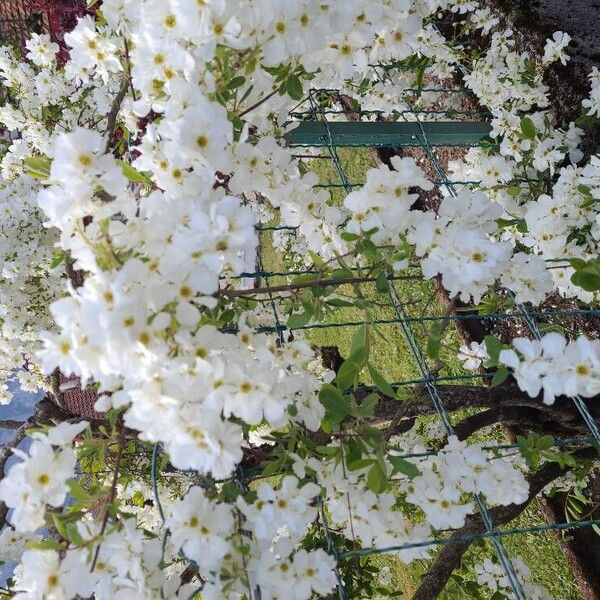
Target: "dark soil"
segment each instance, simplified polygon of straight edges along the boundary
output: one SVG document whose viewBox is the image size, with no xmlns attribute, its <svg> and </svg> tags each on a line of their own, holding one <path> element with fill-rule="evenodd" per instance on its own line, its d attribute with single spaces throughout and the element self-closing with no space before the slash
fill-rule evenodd
<svg viewBox="0 0 600 600">
<path fill-rule="evenodd" d="M 496 10 L 505 21 L 505 25 L 514 29 L 517 40 L 522 49 L 535 56 L 542 56 L 546 40 L 556 31 L 564 31 L 572 37 L 568 50 L 570 58 L 566 66 L 555 64 L 549 69 L 547 80 L 550 90 L 550 99 L 559 124 L 565 127 L 581 115 L 581 101 L 589 95 L 590 86 L 588 76 L 594 66 L 600 67 L 600 0 L 482 0 L 482 3 Z M 584 150 L 588 153 L 595 152 L 600 144 L 600 127 L 596 127 L 588 133 Z"/>
</svg>

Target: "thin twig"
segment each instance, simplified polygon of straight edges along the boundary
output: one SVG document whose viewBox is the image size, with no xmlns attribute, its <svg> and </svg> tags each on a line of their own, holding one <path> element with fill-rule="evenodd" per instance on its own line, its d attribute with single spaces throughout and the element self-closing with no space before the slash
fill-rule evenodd
<svg viewBox="0 0 600 600">
<path fill-rule="evenodd" d="M 244 111 L 239 115 L 240 118 L 243 117 L 252 111 L 259 107 L 275 95 L 278 91 L 277 89 L 276 89 L 261 99 Z"/>
<path fill-rule="evenodd" d="M 131 70 L 131 66 L 128 41 L 126 37 L 123 38 L 124 42 L 125 56 L 127 63 L 128 79 L 130 86 L 131 91 L 133 100 L 137 102 L 137 96 L 134 87 L 132 79 Z"/>
<path fill-rule="evenodd" d="M 119 434 L 118 442 L 119 446 L 115 464 L 113 476 L 110 490 L 105 507 L 101 528 L 98 537 L 101 538 L 104 534 L 108 524 L 109 514 L 108 507 L 115 500 L 120 466 L 124 448 L 124 442 L 126 429 L 123 425 Z M 90 570 L 90 572 L 93 572 L 97 563 L 101 546 L 101 542 L 97 545 Z"/>
<path fill-rule="evenodd" d="M 231 298 L 242 297 L 257 294 L 262 294 L 274 292 L 278 292 L 293 291 L 299 289 L 314 287 L 341 286 L 341 285 L 363 283 L 376 282 L 378 278 L 372 277 L 357 277 L 353 278 L 317 279 L 312 281 L 283 285 L 260 288 L 254 288 L 238 290 L 233 290 L 227 289 L 221 290 L 216 294 L 219 296 L 225 296 Z M 420 278 L 416 276 L 393 276 L 386 278 L 390 281 L 395 280 L 415 280 Z"/>
</svg>

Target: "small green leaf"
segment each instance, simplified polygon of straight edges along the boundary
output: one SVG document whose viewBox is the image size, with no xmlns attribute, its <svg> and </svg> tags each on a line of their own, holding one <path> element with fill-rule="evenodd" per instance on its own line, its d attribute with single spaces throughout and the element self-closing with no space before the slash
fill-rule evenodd
<svg viewBox="0 0 600 600">
<path fill-rule="evenodd" d="M 338 308 L 341 307 L 350 307 L 354 305 L 354 304 L 355 303 L 344 300 L 336 298 L 332 298 L 334 299 L 326 300 L 326 304 L 330 306 Z"/>
<path fill-rule="evenodd" d="M 432 326 L 430 334 L 427 340 L 427 354 L 430 358 L 434 359 L 438 358 L 441 350 L 441 345 L 442 329 L 440 323 L 436 323 Z"/>
<path fill-rule="evenodd" d="M 301 81 L 297 75 L 291 75 L 287 80 L 285 86 L 285 90 L 290 97 L 295 100 L 301 100 L 303 93 L 303 89 Z"/>
<path fill-rule="evenodd" d="M 368 370 L 372 380 L 378 390 L 386 396 L 393 398 L 396 398 L 396 394 L 390 384 L 386 380 L 383 376 L 370 362 L 368 365 Z"/>
<path fill-rule="evenodd" d="M 294 313 L 288 318 L 287 325 L 290 329 L 302 328 L 310 322 L 311 318 L 311 314 L 305 311 L 301 313 Z"/>
<path fill-rule="evenodd" d="M 141 183 L 145 185 L 152 186 L 152 180 L 150 176 L 139 171 L 126 162 L 121 160 L 117 160 L 117 162 L 120 166 L 122 170 L 124 176 L 130 181 L 134 183 Z"/>
<path fill-rule="evenodd" d="M 57 541 L 49 539 L 38 541 L 29 541 L 26 543 L 26 547 L 31 549 L 44 550 L 51 550 L 60 551 L 62 548 L 60 544 Z"/>
<path fill-rule="evenodd" d="M 417 466 L 401 457 L 391 455 L 387 457 L 390 463 L 392 464 L 394 472 L 402 473 L 407 476 L 411 479 L 420 475 L 420 471 Z"/>
<path fill-rule="evenodd" d="M 35 178 L 42 179 L 46 179 L 50 176 L 51 160 L 47 156 L 40 157 L 36 156 L 34 157 L 25 157 L 24 162 L 28 174 Z"/>
<path fill-rule="evenodd" d="M 358 470 L 374 464 L 375 460 L 373 459 L 358 459 L 348 464 L 347 467 L 350 471 Z"/>
<path fill-rule="evenodd" d="M 367 324 L 363 323 L 357 331 L 353 339 L 350 351 L 350 359 L 364 367 L 364 365 L 368 358 L 370 347 L 369 328 Z"/>
<path fill-rule="evenodd" d="M 66 523 L 62 520 L 62 514 L 52 513 L 51 517 L 54 526 L 57 531 L 62 538 L 67 540 L 69 539 L 68 534 L 66 528 Z"/>
<path fill-rule="evenodd" d="M 383 493 L 387 488 L 387 473 L 383 471 L 381 465 L 377 461 L 370 469 L 367 475 L 367 485 L 370 490 L 376 494 Z"/>
<path fill-rule="evenodd" d="M 331 418 L 334 423 L 339 423 L 352 412 L 352 407 L 350 403 L 342 394 L 338 388 L 330 384 L 324 384 L 319 393 L 319 399 L 321 403 L 325 408 L 327 412 L 327 416 Z"/>
<path fill-rule="evenodd" d="M 380 271 L 377 276 L 375 285 L 377 290 L 381 293 L 387 293 L 389 290 L 389 281 L 387 275 L 384 271 Z"/>
<path fill-rule="evenodd" d="M 489 358 L 486 363 L 486 367 L 494 367 L 498 365 L 500 351 L 509 347 L 502 343 L 499 339 L 492 335 L 489 335 L 484 338 L 484 342 Z"/>
<path fill-rule="evenodd" d="M 524 137 L 531 140 L 536 137 L 536 128 L 532 120 L 528 117 L 523 117 L 520 123 L 522 132 Z"/>
<path fill-rule="evenodd" d="M 508 195 L 514 198 L 518 197 L 521 193 L 522 189 L 519 187 L 509 187 L 507 190 Z"/>
<path fill-rule="evenodd" d="M 312 260 L 314 265 L 318 267 L 320 269 L 326 269 L 327 265 L 323 259 L 316 253 L 308 249 L 308 253 Z"/>
<path fill-rule="evenodd" d="M 500 385 L 507 379 L 509 375 L 509 369 L 505 366 L 500 366 L 494 374 L 491 383 L 492 388 L 496 387 Z"/>
<path fill-rule="evenodd" d="M 243 85 L 246 81 L 246 78 L 242 76 L 237 76 L 230 80 L 226 86 L 225 85 L 225 89 L 230 90 L 234 90 L 238 88 Z"/>
<path fill-rule="evenodd" d="M 364 418 L 372 416 L 376 407 L 379 402 L 379 395 L 372 393 L 362 399 L 357 409 L 357 415 Z"/>
<path fill-rule="evenodd" d="M 360 364 L 350 359 L 346 359 L 342 364 L 337 372 L 335 380 L 340 389 L 346 389 L 351 387 L 362 368 Z"/>
<path fill-rule="evenodd" d="M 64 251 L 61 250 L 54 252 L 52 260 L 49 267 L 50 269 L 54 269 L 64 262 L 68 255 L 68 253 Z"/>
<path fill-rule="evenodd" d="M 600 274 L 591 269 L 586 268 L 572 273 L 571 279 L 572 283 L 577 286 L 580 287 L 586 291 L 593 292 L 600 290 Z"/>
</svg>

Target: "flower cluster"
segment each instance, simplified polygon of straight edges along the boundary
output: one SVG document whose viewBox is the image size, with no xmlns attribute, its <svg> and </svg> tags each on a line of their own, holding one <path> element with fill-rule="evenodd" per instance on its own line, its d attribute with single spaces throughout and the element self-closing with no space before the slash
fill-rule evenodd
<svg viewBox="0 0 600 600">
<path fill-rule="evenodd" d="M 411 460 L 419 473 L 416 477 L 401 477 L 398 483 L 399 490 L 407 502 L 422 510 L 425 518 L 421 524 L 416 525 L 408 520 L 398 506 L 398 498 L 390 492 L 376 494 L 364 486 L 368 468 L 357 468 L 347 472 L 342 465 L 324 465 L 314 459 L 296 462 L 295 471 L 299 476 L 309 471 L 316 471 L 319 480 L 326 491 L 326 505 L 330 511 L 333 522 L 344 529 L 346 537 L 359 539 L 366 547 L 389 547 L 429 539 L 434 529 L 461 528 L 467 515 L 476 511 L 472 498 L 473 494 L 482 494 L 492 506 L 524 502 L 528 496 L 529 486 L 524 476 L 522 462 L 506 457 L 490 459 L 479 444 L 466 444 L 452 435 L 440 452 L 434 455 Z M 410 548 L 399 551 L 400 560 L 407 562 L 428 556 L 427 548 Z M 395 436 L 390 441 L 392 445 L 406 448 L 405 439 Z M 423 452 L 425 447 L 411 447 L 412 452 Z M 401 454 L 393 450 L 392 456 Z M 468 495 L 472 500 L 465 500 Z"/>
<path fill-rule="evenodd" d="M 501 565 L 487 558 L 482 563 L 475 566 L 475 570 L 478 584 L 487 587 L 492 594 L 500 594 L 504 597 L 511 599 L 515 597 L 512 587 L 505 570 Z M 531 581 L 531 572 L 521 557 L 516 557 L 510 560 L 518 580 L 521 585 L 526 596 L 532 600 L 550 600 L 552 598 L 544 588 Z"/>
<path fill-rule="evenodd" d="M 35 433 L 27 453 L 19 449 L 13 449 L 13 454 L 22 460 L 13 466 L 0 484 L 0 498 L 8 507 L 13 509 L 11 520 L 17 532 L 33 532 L 44 524 L 46 505 L 61 507 L 66 498 L 68 490 L 67 481 L 74 476 L 76 457 L 71 445 L 73 439 L 87 427 L 88 423 L 84 421 L 74 425 L 63 423 L 49 430 L 47 434 Z"/>
<path fill-rule="evenodd" d="M 513 374 L 521 390 L 526 392 L 530 397 L 537 397 L 543 389 L 543 403 L 553 404 L 557 396 L 574 397 L 578 395 L 585 397 L 592 397 L 600 393 L 600 341 L 581 336 L 574 341 L 568 343 L 563 336 L 557 333 L 547 333 L 540 341 L 523 338 L 517 338 L 512 342 L 514 349 L 505 349 L 500 352 L 499 361 L 514 370 Z"/>
<path fill-rule="evenodd" d="M 395 156 L 391 159 L 392 171 L 386 166 L 376 169 L 371 169 L 367 172 L 365 186 L 348 194 L 344 201 L 344 205 L 351 213 L 351 219 L 346 228 L 349 232 L 357 234 L 375 230 L 371 240 L 378 245 L 399 245 L 401 236 L 408 227 L 411 207 L 419 196 L 410 189 L 417 187 L 429 191 L 433 186 L 425 177 L 424 173 L 416 164 L 413 158 L 402 158 Z"/>
<path fill-rule="evenodd" d="M 331 591 L 336 583 L 333 558 L 321 550 L 309 551 L 297 548 L 297 544 L 305 535 L 318 514 L 313 502 L 320 490 L 314 483 L 307 483 L 300 488 L 297 477 L 286 476 L 277 490 L 267 483 L 261 483 L 257 490 L 255 501 L 251 504 L 240 498 L 237 511 L 232 506 L 210 500 L 202 489 L 196 486 L 192 487 L 183 499 L 174 503 L 166 523 L 171 534 L 170 542 L 197 565 L 206 584 L 203 594 L 210 598 L 218 596 L 219 588 L 234 593 L 242 582 L 230 576 L 235 575 L 250 579 L 245 583 L 253 589 L 257 584 L 266 598 L 287 597 L 297 599 L 309 598 L 312 592 L 325 595 Z M 252 533 L 252 538 L 247 538 L 248 550 L 241 548 L 238 519 L 243 519 L 242 528 Z M 245 573 L 239 572 L 245 560 L 246 565 Z"/>
</svg>

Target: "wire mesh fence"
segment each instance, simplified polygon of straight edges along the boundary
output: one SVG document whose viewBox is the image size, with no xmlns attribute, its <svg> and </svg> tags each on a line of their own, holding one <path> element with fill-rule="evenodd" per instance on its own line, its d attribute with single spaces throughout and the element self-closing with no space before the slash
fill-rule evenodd
<svg viewBox="0 0 600 600">
<path fill-rule="evenodd" d="M 348 193 L 364 182 L 353 180 L 345 170 L 339 147 L 350 146 L 354 148 L 407 147 L 419 149 L 426 160 L 429 172 L 435 174 L 435 184 L 446 197 L 455 197 L 459 186 L 477 187 L 480 181 L 453 181 L 437 152 L 441 148 L 477 146 L 488 142 L 483 134 L 480 141 L 472 140 L 473 131 L 464 130 L 453 142 L 447 131 L 457 124 L 471 122 L 486 132 L 487 110 L 403 109 L 392 114 L 396 124 L 411 125 L 409 139 L 403 137 L 398 128 L 382 120 L 383 112 L 342 109 L 324 109 L 324 98 L 339 94 L 334 90 L 311 90 L 303 104 L 309 108 L 292 111 L 291 118 L 303 124 L 309 122 L 312 128 L 296 129 L 287 139 L 291 145 L 325 149 L 337 179 L 319 183 L 317 187 L 329 189 L 334 195 L 338 189 Z M 517 304 L 509 291 L 504 291 L 513 301 L 510 309 L 488 313 L 451 311 L 445 314 L 434 314 L 431 305 L 411 294 L 410 287 L 423 280 L 419 267 L 414 263 L 403 281 L 390 280 L 387 297 L 376 291 L 373 284 L 366 284 L 365 293 L 373 301 L 386 304 L 389 315 L 372 321 L 372 325 L 387 330 L 385 335 L 403 345 L 402 355 L 411 355 L 413 364 L 405 367 L 406 377 L 391 384 L 393 388 L 421 389 L 425 391 L 447 435 L 454 435 L 452 414 L 446 407 L 439 385 L 475 382 L 479 385 L 488 385 L 493 373 L 444 372 L 428 358 L 425 347 L 428 328 L 433 324 L 472 321 L 486 324 L 490 330 L 495 323 L 518 320 L 531 338 L 540 339 L 544 329 L 571 317 L 595 318 L 600 315 L 599 310 L 575 308 L 544 310 Z M 479 540 L 489 540 L 508 579 L 515 598 L 524 600 L 526 595 L 504 543 L 507 537 L 596 526 L 600 523 L 599 518 L 557 523 L 541 523 L 525 527 L 496 524 L 484 497 L 473 495 L 483 526 L 481 531 L 460 535 L 445 535 L 391 547 L 362 548 L 357 543 L 353 549 L 341 549 L 336 546 L 336 536 L 329 523 L 326 509 L 322 506 L 319 514 L 329 551 L 340 564 L 352 558 L 394 553 L 413 548 L 435 547 Z M 279 268 L 277 259 L 260 255 L 256 271 L 243 276 L 255 278 L 257 287 L 268 289 L 273 323 L 257 330 L 275 334 L 282 344 L 296 329 L 305 332 L 310 340 L 314 332 L 350 330 L 360 327 L 365 320 L 352 318 L 288 327 L 277 298 L 281 284 L 289 283 L 293 277 L 311 272 L 307 270 L 284 271 Z M 600 431 L 584 400 L 578 396 L 572 400 L 590 434 L 576 438 L 554 440 L 557 447 L 575 448 L 600 442 Z M 270 224 L 260 228 L 261 248 L 271 248 L 273 234 L 294 236 L 294 229 Z M 515 451 L 518 444 L 495 443 L 485 447 L 491 457 Z M 464 89 L 424 88 L 412 91 L 417 95 L 425 91 L 436 94 L 466 94 Z M 360 124 L 366 121 L 375 124 L 362 141 L 344 139 L 360 131 Z M 340 599 L 349 598 L 338 572 L 338 595 Z M 239 477 L 246 483 L 253 478 L 253 473 L 240 473 Z M 400 455 L 407 459 L 419 456 L 409 452 Z M 375 387 L 364 385 L 364 391 L 374 391 Z M 557 261 L 559 269 L 567 261 Z M 339 127 L 343 122 L 345 134 Z M 436 455 L 432 449 L 427 455 Z"/>
<path fill-rule="evenodd" d="M 73 28 L 77 18 L 86 12 L 86 0 L 0 0 L 0 43 L 23 47 L 27 39 L 34 33 L 48 33 L 54 41 L 62 45 L 64 33 Z M 65 59 L 66 53 L 63 47 L 61 53 L 61 58 Z"/>
</svg>

